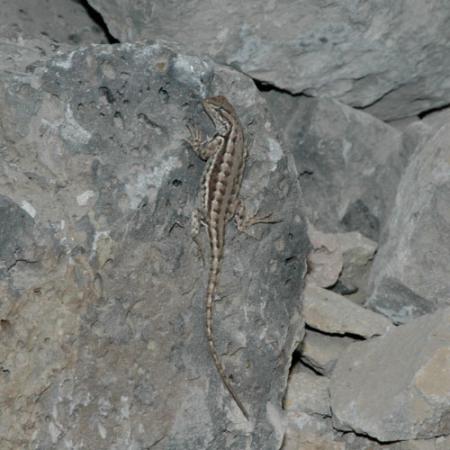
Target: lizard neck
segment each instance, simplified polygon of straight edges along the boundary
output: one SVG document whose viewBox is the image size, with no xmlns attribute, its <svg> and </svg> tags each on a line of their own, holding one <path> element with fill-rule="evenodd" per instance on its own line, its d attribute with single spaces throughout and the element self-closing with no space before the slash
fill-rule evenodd
<svg viewBox="0 0 450 450">
<path fill-rule="evenodd" d="M 212 108 L 206 110 L 214 125 L 218 134 L 222 136 L 227 136 L 238 123 L 238 119 L 232 112 L 228 111 L 223 108 Z"/>
</svg>

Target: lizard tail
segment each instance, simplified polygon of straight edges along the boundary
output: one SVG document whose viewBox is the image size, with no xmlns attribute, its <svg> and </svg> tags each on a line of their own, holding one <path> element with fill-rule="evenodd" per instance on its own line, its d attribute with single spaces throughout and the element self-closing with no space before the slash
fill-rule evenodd
<svg viewBox="0 0 450 450">
<path fill-rule="evenodd" d="M 215 294 L 218 283 L 220 271 L 220 255 L 215 255 L 212 259 L 210 268 L 207 292 L 206 307 L 206 328 L 209 351 L 223 383 L 247 420 L 250 418 L 246 409 L 232 387 L 226 376 L 224 367 L 220 359 L 215 346 L 213 338 L 213 306 Z"/>
</svg>

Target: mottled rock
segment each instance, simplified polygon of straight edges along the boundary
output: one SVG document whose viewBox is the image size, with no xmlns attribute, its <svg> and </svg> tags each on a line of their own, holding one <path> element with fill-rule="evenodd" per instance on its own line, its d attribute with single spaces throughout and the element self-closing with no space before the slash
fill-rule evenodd
<svg viewBox="0 0 450 450">
<path fill-rule="evenodd" d="M 329 381 L 327 377 L 317 375 L 310 370 L 299 364 L 297 364 L 290 375 L 285 402 L 285 407 L 288 417 L 294 415 L 298 412 L 305 412 L 309 414 L 316 414 L 324 416 L 331 416 L 329 395 L 328 391 Z"/>
<path fill-rule="evenodd" d="M 332 336 L 316 332 L 308 329 L 300 347 L 301 353 L 301 358 L 305 365 L 312 368 L 315 371 L 324 375 L 329 375 L 333 369 L 339 356 L 351 343 L 355 342 L 355 340 L 347 336 L 341 337 Z"/>
<path fill-rule="evenodd" d="M 343 291 L 352 301 L 361 303 L 367 299 L 368 281 L 370 271 L 375 253 L 377 249 L 377 243 L 369 239 L 357 232 L 351 232 L 349 233 L 339 233 L 336 235 L 342 253 L 343 265 L 339 278 L 339 282 L 343 287 Z"/>
<path fill-rule="evenodd" d="M 450 126 L 441 127 L 435 136 L 426 143 L 424 147 L 417 150 L 400 183 L 395 203 L 382 244 L 374 261 L 371 277 L 372 292 L 367 303 L 370 307 L 401 323 L 450 304 L 450 280 L 449 273 L 450 249 L 450 146 Z"/>
<path fill-rule="evenodd" d="M 280 447 L 284 431 L 281 407 L 293 350 L 297 347 L 302 326 L 299 302 L 309 247 L 301 207 L 297 176 L 275 136 L 265 104 L 250 79 L 228 68 L 220 67 L 205 59 L 183 56 L 159 44 L 85 47 L 47 59 L 45 54 L 25 70 L 0 71 L 0 192 L 0 306 L 0 430 L 2 450 L 70 448 L 103 450 L 142 449 L 271 449 Z M 183 142 L 187 135 L 185 124 L 190 119 L 211 135 L 214 129 L 199 104 L 204 95 L 225 93 L 236 108 L 249 138 L 250 154 L 242 194 L 251 211 L 267 211 L 284 220 L 278 224 L 254 226 L 247 237 L 230 224 L 215 317 L 216 345 L 235 388 L 252 417 L 247 423 L 224 388 L 208 354 L 204 328 L 204 299 L 207 271 L 196 256 L 189 229 L 190 215 L 195 205 L 203 164 Z M 20 68 L 7 53 L 1 64 Z"/>
<path fill-rule="evenodd" d="M 345 450 L 448 450 L 450 447 L 450 437 L 441 437 L 434 439 L 423 439 L 403 441 L 390 444 L 382 444 L 362 436 L 359 436 L 352 433 L 343 434 L 342 439 L 345 443 Z"/>
<path fill-rule="evenodd" d="M 331 419 L 309 414 L 299 410 L 288 413 L 288 425 L 283 443 L 282 450 L 320 450 L 324 449 L 331 450 L 345 450 L 345 444 L 336 439 L 336 434 L 332 427 Z"/>
<path fill-rule="evenodd" d="M 301 425 L 298 429 L 290 429 L 287 431 L 285 441 L 282 450 L 346 450 L 345 443 L 336 441 L 333 434 L 330 430 L 325 434 L 321 434 L 320 431 L 322 424 L 320 420 L 314 417 L 303 414 L 298 417 L 298 419 Z"/>
<path fill-rule="evenodd" d="M 78 0 L 72 1 L 51 0 L 32 2 L 25 0 L 0 0 L 0 9 L 2 13 L 0 17 L 0 39 L 7 39 L 13 41 L 18 41 L 34 39 L 48 40 L 55 43 L 64 43 L 74 45 L 85 45 L 91 43 L 107 43 L 107 39 L 101 27 L 92 20 L 82 3 Z"/>
<path fill-rule="evenodd" d="M 384 0 L 374 3 L 361 0 L 347 0 L 331 3 L 302 1 L 292 2 L 266 2 L 262 8 L 259 2 L 236 3 L 230 0 L 211 3 L 205 0 L 168 3 L 162 0 L 156 0 L 147 6 L 128 0 L 90 0 L 91 5 L 101 12 L 113 35 L 122 41 L 139 41 L 159 38 L 179 42 L 190 52 L 205 53 L 222 62 L 239 67 L 244 72 L 257 79 L 294 93 L 333 97 L 349 105 L 366 108 L 373 114 L 383 119 L 403 117 L 446 104 L 450 101 L 450 85 L 446 82 L 450 64 L 450 33 L 448 25 L 450 14 L 446 0 L 414 0 L 393 2 Z"/>
<path fill-rule="evenodd" d="M 340 357 L 332 375 L 330 386 L 331 404 L 336 428 L 343 430 L 353 430 L 360 434 L 366 434 L 380 441 L 386 441 L 433 438 L 450 434 L 450 423 L 448 419 L 450 415 L 450 307 L 434 314 L 422 317 L 407 324 L 391 330 L 385 335 L 371 340 L 352 344 Z"/>
<path fill-rule="evenodd" d="M 378 245 L 373 241 L 356 232 L 327 234 L 315 229 L 312 225 L 308 223 L 308 234 L 313 248 L 308 257 L 308 273 L 307 278 L 310 283 L 320 287 L 332 287 L 337 290 L 336 283 L 339 282 L 340 289 L 351 295 L 352 300 L 361 302 L 366 300 L 367 281 L 373 257 Z"/>
<path fill-rule="evenodd" d="M 443 126 L 449 125 L 450 121 L 450 108 L 447 108 L 427 114 L 422 120 L 422 121 L 436 132 Z"/>
<path fill-rule="evenodd" d="M 400 132 L 368 114 L 355 110 L 336 101 L 328 99 L 315 99 L 299 98 L 295 109 L 287 116 L 284 131 L 285 140 L 294 155 L 300 177 L 307 214 L 310 221 L 316 228 L 325 232 L 340 232 L 357 231 L 377 242 L 381 230 L 392 208 L 398 183 L 402 172 L 407 163 L 408 154 L 403 145 L 402 136 Z"/>
<path fill-rule="evenodd" d="M 375 313 L 360 306 L 340 295 L 328 290 L 313 285 L 308 283 L 305 289 L 304 294 L 303 315 L 307 325 L 312 328 L 328 334 L 350 335 L 354 335 L 366 338 L 384 334 L 391 328 L 392 324 L 388 319 L 379 314 Z"/>
<path fill-rule="evenodd" d="M 316 229 L 310 224 L 308 224 L 308 235 L 310 239 L 312 247 L 311 253 L 308 256 L 308 272 L 307 277 L 310 282 L 318 286 L 326 288 L 334 285 L 337 281 L 342 270 L 343 264 L 343 256 L 335 234 L 324 233 Z"/>
</svg>

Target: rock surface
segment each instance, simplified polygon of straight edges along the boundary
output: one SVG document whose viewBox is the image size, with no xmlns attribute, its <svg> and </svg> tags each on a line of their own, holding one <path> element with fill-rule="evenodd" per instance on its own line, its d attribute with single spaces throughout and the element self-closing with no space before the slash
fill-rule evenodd
<svg viewBox="0 0 450 450">
<path fill-rule="evenodd" d="M 357 232 L 327 234 L 316 230 L 309 222 L 308 227 L 308 234 L 313 248 L 308 257 L 308 271 L 307 278 L 310 283 L 320 287 L 328 287 L 341 291 L 354 301 L 362 302 L 366 300 L 369 271 L 377 247 L 376 243 Z"/>
<path fill-rule="evenodd" d="M 449 272 L 450 250 L 450 149 L 450 126 L 440 127 L 436 135 L 421 148 L 418 148 L 400 183 L 395 203 L 382 244 L 374 261 L 371 277 L 372 292 L 367 305 L 401 323 L 450 304 L 450 279 Z"/>
<path fill-rule="evenodd" d="M 324 232 L 358 231 L 368 238 L 377 241 L 381 230 L 390 213 L 395 197 L 397 187 L 403 168 L 407 165 L 408 155 L 407 150 L 403 146 L 401 132 L 367 114 L 353 109 L 331 99 L 313 99 L 299 98 L 294 109 L 287 114 L 284 132 L 285 141 L 295 157 L 303 192 L 305 205 L 309 220 L 316 228 Z"/>
<path fill-rule="evenodd" d="M 450 423 L 448 419 L 450 415 L 450 307 L 431 315 L 425 316 L 390 331 L 386 335 L 364 342 L 360 342 L 350 345 L 340 357 L 332 376 L 330 386 L 331 403 L 336 428 L 343 430 L 353 430 L 359 434 L 365 434 L 382 442 L 398 440 L 433 438 L 450 434 Z"/>
<path fill-rule="evenodd" d="M 316 229 L 308 222 L 308 235 L 311 241 L 312 249 L 308 257 L 308 270 L 307 277 L 310 282 L 320 287 L 326 288 L 335 285 L 338 280 L 343 267 L 343 255 L 335 234 L 324 233 Z"/>
<path fill-rule="evenodd" d="M 362 0 L 346 0 L 339 2 L 312 2 L 305 0 L 294 2 L 248 2 L 238 3 L 231 1 L 186 1 L 181 4 L 156 0 L 147 5 L 127 0 L 89 0 L 94 8 L 101 12 L 113 35 L 123 42 L 148 40 L 160 38 L 181 43 L 186 51 L 209 54 L 220 61 L 235 66 L 252 77 L 291 92 L 319 96 L 330 96 L 355 107 L 364 107 L 374 115 L 384 119 L 390 119 L 408 116 L 450 103 L 450 84 L 445 82 L 450 66 L 450 31 L 448 25 L 450 14 L 446 0 L 413 0 L 392 2 L 384 0 L 373 3 Z"/>
<path fill-rule="evenodd" d="M 145 2 L 90 0 L 0 0 L 0 383 L 0 450 L 243 450 L 446 450 L 450 449 L 448 294 L 448 145 L 450 37 L 448 3 L 444 0 L 300 2 Z M 217 346 L 237 392 L 252 415 L 247 423 L 223 386 L 207 352 L 204 331 L 204 297 L 207 269 L 197 257 L 189 232 L 203 165 L 184 142 L 188 120 L 210 136 L 215 132 L 199 103 L 202 97 L 223 92 L 236 107 L 244 127 L 250 155 L 242 192 L 250 213 L 273 213 L 280 223 L 252 227 L 245 236 L 229 224 L 224 264 L 214 315 Z M 329 289 L 306 293 L 307 326 L 300 315 L 304 280 Z M 309 247 L 305 229 L 305 210 L 314 251 L 308 255 L 308 275 L 304 263 Z M 396 329 L 367 306 L 399 322 L 415 320 Z M 436 314 L 417 320 L 416 316 L 436 310 Z M 202 233 L 203 249 L 207 255 L 207 237 Z M 376 246 L 381 249 L 372 268 Z"/>
<path fill-rule="evenodd" d="M 49 59 L 44 54 L 24 72 L 5 71 L 0 74 L 0 152 L 2 160 L 0 171 L 0 290 L 2 300 L 0 306 L 0 397 L 2 450 L 25 448 L 118 449 L 271 449 L 280 447 L 284 431 L 281 408 L 292 352 L 297 347 L 302 326 L 299 299 L 308 249 L 306 227 L 300 215 L 298 179 L 273 133 L 265 104 L 249 78 L 206 60 L 180 55 L 161 45 L 129 45 L 84 47 Z M 236 107 L 252 143 L 242 192 L 251 211 L 270 211 L 284 221 L 273 225 L 258 225 L 248 231 L 253 237 L 238 234 L 231 224 L 228 230 L 223 273 L 215 315 L 216 344 L 234 385 L 251 414 L 251 421 L 247 423 L 225 390 L 209 356 L 204 331 L 204 296 L 207 271 L 196 258 L 189 231 L 189 216 L 194 207 L 203 164 L 183 142 L 186 121 L 193 120 L 211 135 L 213 128 L 199 105 L 205 95 L 225 92 Z"/>
<path fill-rule="evenodd" d="M 332 371 L 340 355 L 351 343 L 355 342 L 355 339 L 346 336 L 340 337 L 332 336 L 311 330 L 307 330 L 306 332 L 300 348 L 301 354 L 301 358 L 304 364 L 320 374 L 325 375 L 329 375 Z"/>
<path fill-rule="evenodd" d="M 391 328 L 392 324 L 389 320 L 381 315 L 368 310 L 333 292 L 307 283 L 304 293 L 303 313 L 306 324 L 310 327 L 325 333 L 332 334 L 357 336 L 367 338 L 384 334 Z"/>
<path fill-rule="evenodd" d="M 94 43 L 104 44 L 108 42 L 101 27 L 90 18 L 85 6 L 79 0 L 48 0 L 35 2 L 27 0 L 0 0 L 0 35 L 0 39 L 5 39 L 16 41 L 39 39 L 43 41 L 48 40 L 56 45 L 63 43 L 74 45 L 83 45 Z"/>
<path fill-rule="evenodd" d="M 316 414 L 329 417 L 331 416 L 329 393 L 328 394 L 329 379 L 326 377 L 318 376 L 309 370 L 299 365 L 297 365 L 290 375 L 289 384 L 286 396 L 285 407 L 288 412 L 288 416 L 297 412 L 305 412 L 309 414 Z"/>
</svg>

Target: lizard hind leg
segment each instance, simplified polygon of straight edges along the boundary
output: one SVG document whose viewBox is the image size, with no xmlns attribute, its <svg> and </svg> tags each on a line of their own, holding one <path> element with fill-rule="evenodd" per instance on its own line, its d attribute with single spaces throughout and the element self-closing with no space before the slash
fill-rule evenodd
<svg viewBox="0 0 450 450">
<path fill-rule="evenodd" d="M 196 245 L 197 255 L 202 261 L 203 265 L 205 265 L 205 259 L 203 249 L 199 238 L 200 228 L 202 224 L 202 220 L 203 216 L 202 212 L 198 209 L 194 209 L 192 213 L 191 220 L 191 235 L 192 239 Z"/>
</svg>

